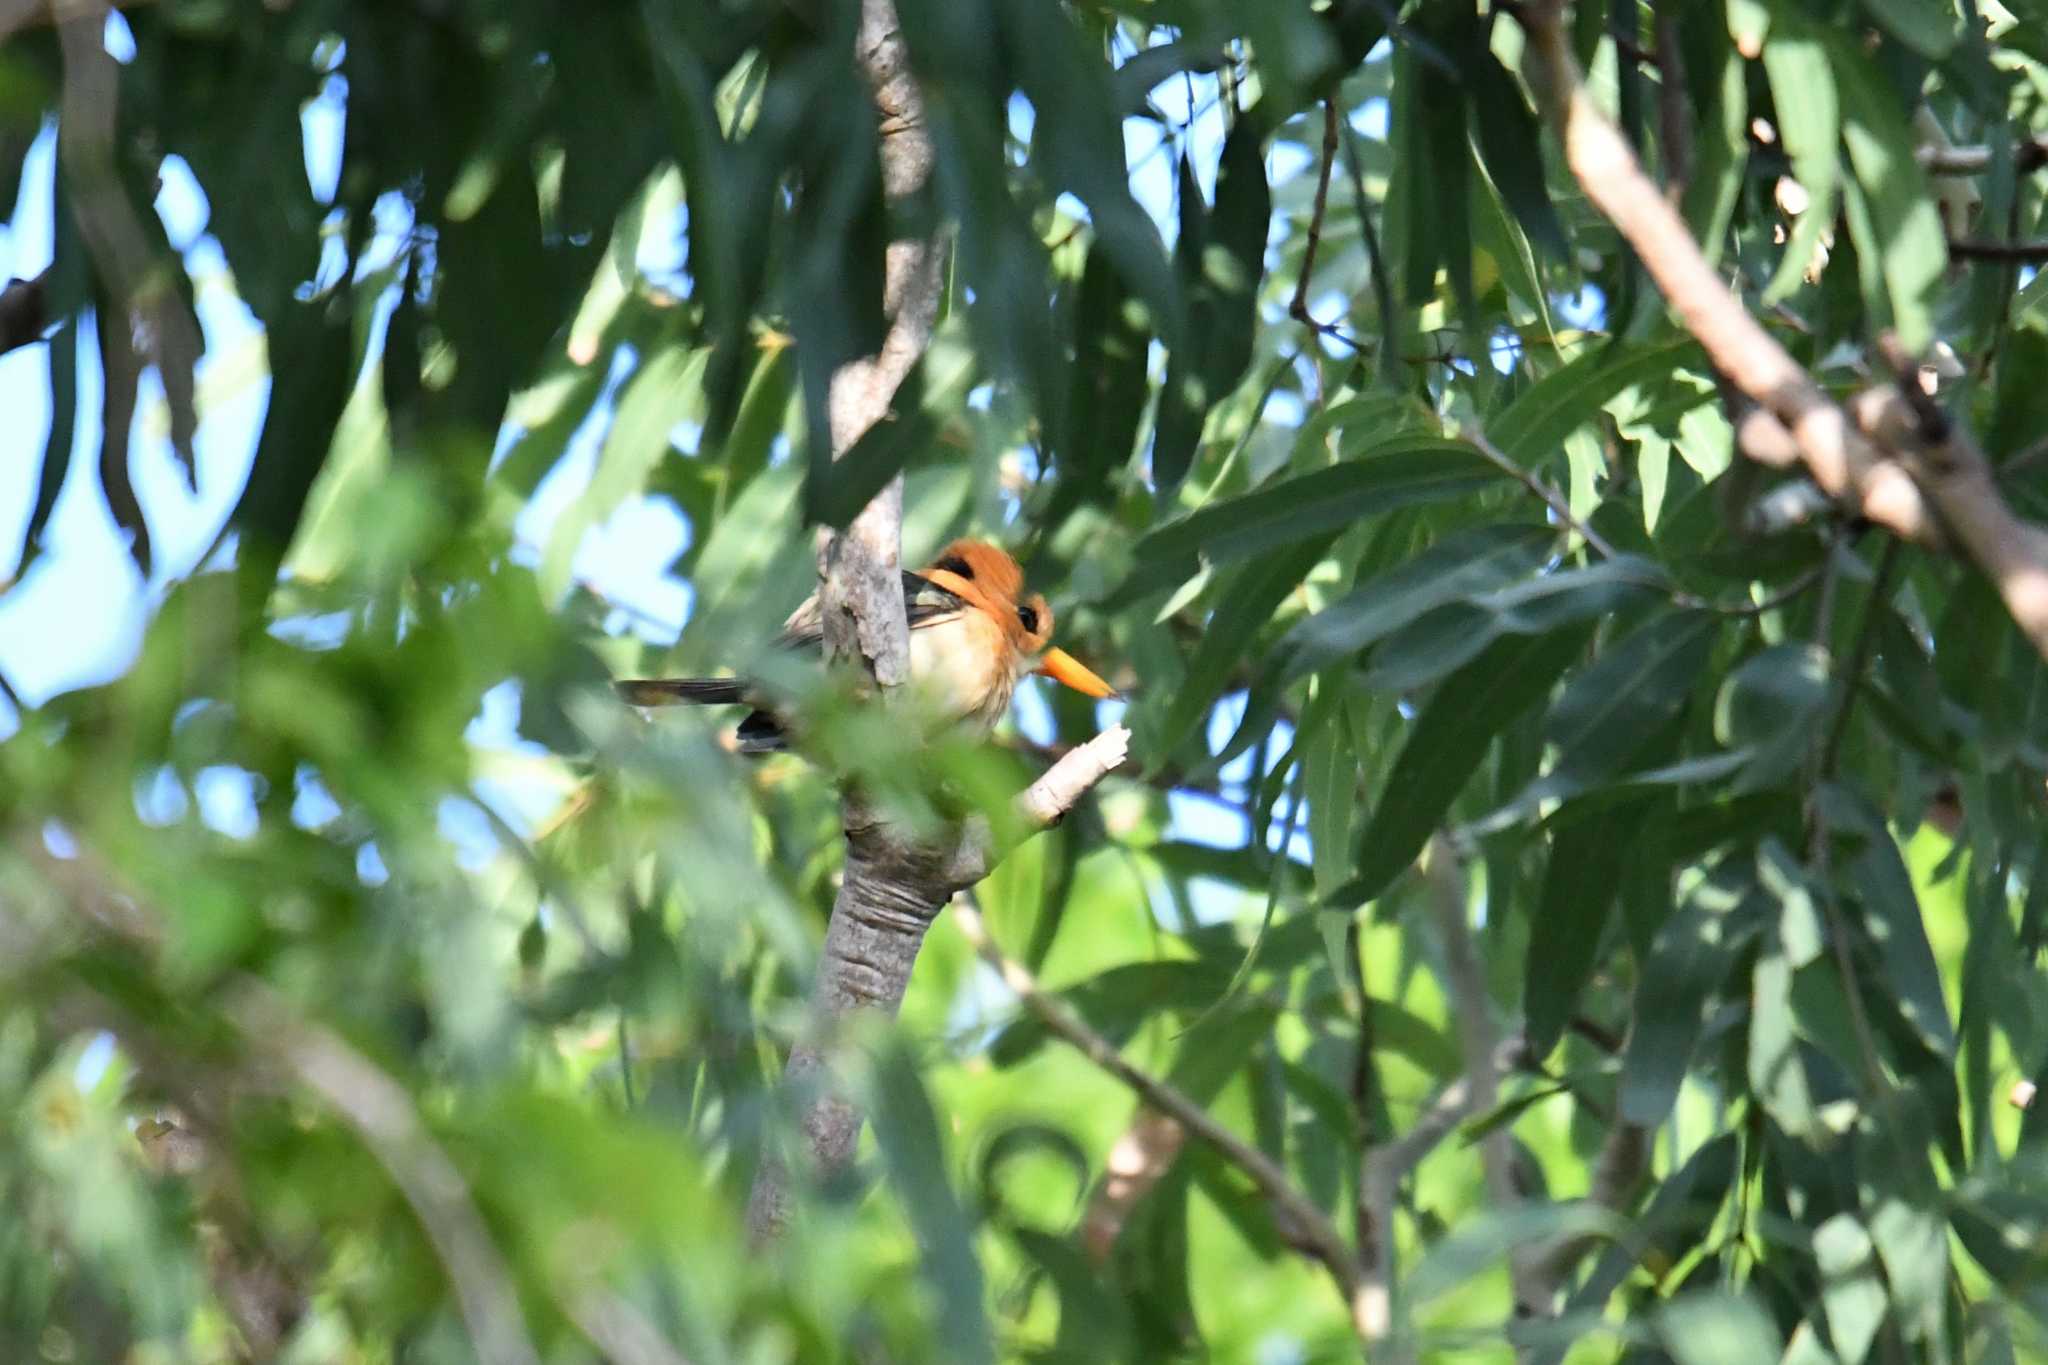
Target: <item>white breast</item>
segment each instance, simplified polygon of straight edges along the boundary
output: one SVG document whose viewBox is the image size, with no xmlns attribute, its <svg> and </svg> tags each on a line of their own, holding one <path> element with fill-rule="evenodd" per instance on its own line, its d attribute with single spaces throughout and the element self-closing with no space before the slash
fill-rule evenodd
<svg viewBox="0 0 2048 1365">
<path fill-rule="evenodd" d="M 910 631 L 911 678 L 944 716 L 992 727 L 1006 711 L 1017 679 L 1013 666 L 1018 657 L 1002 638 L 999 628 L 981 612 L 968 610 Z"/>
</svg>

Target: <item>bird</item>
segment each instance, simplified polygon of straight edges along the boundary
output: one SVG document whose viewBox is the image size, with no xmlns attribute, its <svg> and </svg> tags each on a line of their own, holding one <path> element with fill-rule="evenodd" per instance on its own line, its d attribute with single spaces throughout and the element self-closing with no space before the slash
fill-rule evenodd
<svg viewBox="0 0 2048 1365">
<path fill-rule="evenodd" d="M 958 538 L 919 572 L 902 572 L 904 603 L 909 630 L 911 680 L 931 697 L 944 720 L 988 732 L 1006 712 L 1018 681 L 1035 671 L 1095 699 L 1120 697 L 1112 686 L 1064 650 L 1049 646 L 1055 615 L 1041 593 L 1025 593 L 1022 569 L 1012 557 L 990 542 Z M 632 707 L 745 704 L 755 708 L 737 729 L 737 748 L 744 753 L 773 753 L 788 748 L 788 727 L 761 686 L 743 676 L 616 680 L 617 693 Z M 818 651 L 823 641 L 819 601 L 815 592 L 787 618 L 776 644 L 791 651 Z"/>
</svg>

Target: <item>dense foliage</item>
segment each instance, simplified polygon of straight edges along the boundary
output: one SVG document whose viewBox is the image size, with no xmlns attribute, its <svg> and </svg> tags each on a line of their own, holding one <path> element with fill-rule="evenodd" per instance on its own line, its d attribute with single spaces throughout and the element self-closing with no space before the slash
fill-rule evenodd
<svg viewBox="0 0 2048 1365">
<path fill-rule="evenodd" d="M 1508 1360 L 1512 1251 L 1556 1272 L 1554 1315 L 1516 1328 L 1531 1358 L 1713 1361 L 2015 1360 L 2048 1349 L 2048 1151 L 2025 1085 L 2048 1066 L 2047 670 L 1974 569 L 1841 515 L 1797 476 L 1744 461 L 1713 371 L 1543 134 L 1513 5 L 1351 0 L 898 0 L 938 156 L 922 193 L 886 200 L 850 5 L 165 1 L 21 26 L 0 46 L 0 204 L 49 214 L 42 336 L 0 364 L 0 392 L 48 387 L 50 425 L 0 438 L 20 557 L 0 607 L 105 547 L 51 536 L 60 496 L 103 499 L 149 587 L 148 629 L 113 681 L 20 696 L 0 760 L 0 1354 L 11 1360 L 516 1360 L 589 1360 L 1356 1358 L 1352 1314 L 1240 1169 L 1200 1142 L 1162 1143 L 1130 1093 L 1017 1005 L 942 917 L 897 1026 L 864 1031 L 843 1059 L 874 1120 L 856 1180 L 813 1191 L 787 1239 L 747 1255 L 740 1217 L 764 1146 L 789 1137 L 780 1061 L 797 1032 L 841 848 L 831 774 L 727 753 L 712 715 L 626 713 L 607 677 L 743 666 L 813 580 L 812 536 L 906 471 L 906 563 L 969 531 L 1009 544 L 1059 611 L 1058 640 L 1132 691 L 1133 764 L 973 892 L 997 938 L 1098 1031 L 1267 1153 L 1346 1236 L 1391 1252 L 1391 1354 Z M 1581 0 L 1572 37 L 1590 80 L 1734 291 L 1836 393 L 1890 377 L 1875 339 L 1895 330 L 2026 515 L 2048 515 L 2048 278 L 2040 278 L 2048 11 L 2038 0 Z M 886 242 L 940 230 L 950 249 L 943 319 L 895 414 L 834 465 L 821 440 L 830 374 L 880 338 Z M 956 754 L 955 785 L 1001 792 L 1119 711 L 1034 693 L 990 753 Z M 190 471 L 234 510 L 170 555 Z M 1106 1192 L 1118 1142 L 1156 1157 L 1134 1199 Z M 613 573 L 604 554 L 668 529 L 674 559 Z M 1392 1172 L 1387 1228 L 1360 1172 Z M 872 726 L 842 748 L 891 763 Z"/>
</svg>

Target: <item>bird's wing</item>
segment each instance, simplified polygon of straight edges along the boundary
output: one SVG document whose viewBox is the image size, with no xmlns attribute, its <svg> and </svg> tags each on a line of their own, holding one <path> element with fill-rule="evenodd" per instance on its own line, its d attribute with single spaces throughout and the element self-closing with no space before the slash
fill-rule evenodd
<svg viewBox="0 0 2048 1365">
<path fill-rule="evenodd" d="M 903 570 L 902 575 L 905 608 L 908 625 L 913 630 L 928 627 L 953 618 L 969 606 L 964 599 L 916 573 Z M 820 646 L 822 637 L 818 600 L 815 594 L 805 600 L 786 621 L 779 640 L 784 647 L 799 649 L 814 649 Z"/>
</svg>

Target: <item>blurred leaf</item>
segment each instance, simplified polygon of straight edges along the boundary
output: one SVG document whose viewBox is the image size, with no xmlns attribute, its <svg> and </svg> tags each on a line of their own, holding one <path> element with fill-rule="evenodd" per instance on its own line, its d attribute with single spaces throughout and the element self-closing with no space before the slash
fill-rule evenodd
<svg viewBox="0 0 2048 1365">
<path fill-rule="evenodd" d="M 1825 650 L 1816 645 L 1785 643 L 1754 654 L 1729 675 L 1715 703 L 1715 734 L 1727 746 L 1746 749 L 1753 755 L 1737 786 L 1742 790 L 1775 785 L 1811 752 L 1816 727 L 1822 722 L 1831 691 L 1830 660 Z"/>
<path fill-rule="evenodd" d="M 1806 206 L 1797 216 L 1779 264 L 1762 297 L 1772 303 L 1791 294 L 1802 284 L 1802 275 L 1815 265 L 1815 253 L 1823 234 L 1833 229 L 1841 146 L 1841 118 L 1828 51 L 1818 36 L 1782 23 L 1763 50 L 1762 61 L 1769 78 L 1778 131 L 1791 158 L 1793 175 L 1807 196 Z"/>
<path fill-rule="evenodd" d="M 1171 353 L 1161 395 L 1152 462 L 1153 479 L 1164 494 L 1178 487 L 1192 462 L 1207 413 L 1239 382 L 1251 361 L 1258 289 L 1262 276 L 1272 206 L 1256 120 L 1241 118 L 1222 144 L 1214 208 L 1204 211 L 1199 188 L 1184 157 L 1180 166 L 1181 230 L 1174 258 L 1188 303 L 1188 335 Z"/>
<path fill-rule="evenodd" d="M 675 423 L 674 394 L 703 375 L 704 354 L 670 345 L 649 356 L 625 386 L 587 488 L 561 515 L 550 531 L 538 575 L 543 600 L 557 604 L 569 588 L 575 558 L 587 532 L 602 524 L 626 499 L 642 488 L 656 465 L 673 450 L 669 432 Z"/>
<path fill-rule="evenodd" d="M 907 1055 L 892 1047 L 875 1067 L 873 1101 L 869 1110 L 878 1144 L 923 1253 L 921 1263 L 939 1306 L 939 1337 L 948 1359 L 966 1362 L 994 1360 L 994 1347 L 984 1312 L 982 1275 L 971 1228 L 949 1182 L 937 1120 L 917 1071 Z"/>
<path fill-rule="evenodd" d="M 1959 37 L 1955 13 L 1951 7 L 1934 0 L 1863 0 L 1863 6 L 1884 29 L 1919 55 L 1931 60 L 1940 60 L 1953 50 Z"/>
<path fill-rule="evenodd" d="M 1529 578 L 1429 612 L 1389 636 L 1374 651 L 1364 684 L 1376 690 L 1403 691 L 1427 684 L 1476 656 L 1493 641 L 1504 636 L 1537 634 L 1608 615 L 1638 603 L 1656 592 L 1659 573 L 1648 561 L 1621 558 L 1578 569 L 1565 569 Z"/>
<path fill-rule="evenodd" d="M 12 577 L 22 579 L 43 549 L 44 535 L 70 468 L 74 441 L 77 394 L 77 333 L 75 321 L 65 320 L 53 331 L 49 343 L 49 388 L 51 417 L 34 500 L 23 535 L 22 548 Z"/>
<path fill-rule="evenodd" d="M 1851 797 L 1838 787 L 1828 787 L 1820 794 L 1837 828 L 1859 831 L 1864 841 L 1861 851 L 1848 861 L 1846 871 L 1861 900 L 1899 1008 L 1919 1038 L 1941 1058 L 1954 1058 L 1955 1036 L 1942 982 L 1909 872 L 1881 815 L 1865 802 Z"/>
<path fill-rule="evenodd" d="M 1887 1295 L 1879 1274 L 1874 1245 L 1862 1224 L 1848 1215 L 1837 1215 L 1823 1222 L 1813 1233 L 1817 1266 L 1823 1278 L 1822 1298 L 1829 1331 L 1837 1357 L 1847 1365 L 1861 1365 L 1877 1336 L 1887 1307 Z"/>
<path fill-rule="evenodd" d="M 1470 105 L 1478 149 L 1492 183 L 1497 187 L 1517 227 L 1551 261 L 1564 261 L 1570 250 L 1544 179 L 1537 118 L 1524 99 L 1517 81 L 1485 44 L 1486 27 L 1473 12 L 1459 11 L 1463 15 L 1450 50 Z"/>
<path fill-rule="evenodd" d="M 1065 416 L 1064 441 L 1054 452 L 1058 484 L 1044 514 L 1045 524 L 1056 527 L 1073 507 L 1105 497 L 1114 478 L 1129 464 L 1147 398 L 1148 335 L 1132 318 L 1128 293 L 1106 250 L 1094 245 L 1089 251 L 1079 287 L 1073 320 L 1074 356 Z"/>
<path fill-rule="evenodd" d="M 1768 1316 L 1750 1299 L 1724 1293 L 1701 1293 L 1682 1296 L 1671 1301 L 1658 1315 L 1662 1339 L 1678 1365 L 1729 1365 L 1776 1360 L 1783 1349 L 1783 1342 Z"/>
<path fill-rule="evenodd" d="M 1828 34 L 1842 107 L 1843 136 L 1855 174 L 1867 202 L 1872 236 L 1857 247 L 1880 261 L 1893 319 L 1901 343 L 1911 355 L 1922 352 L 1933 340 L 1932 296 L 1948 263 L 1945 235 L 1925 178 L 1915 158 L 1913 133 L 1895 97 L 1882 84 L 1866 58 L 1839 34 Z"/>
</svg>

